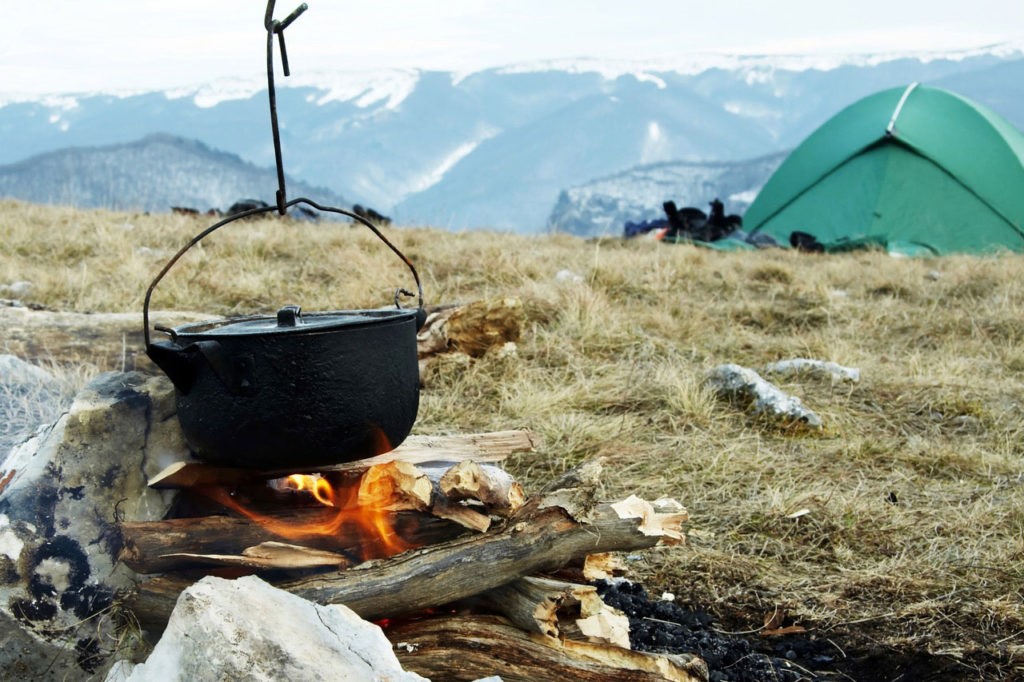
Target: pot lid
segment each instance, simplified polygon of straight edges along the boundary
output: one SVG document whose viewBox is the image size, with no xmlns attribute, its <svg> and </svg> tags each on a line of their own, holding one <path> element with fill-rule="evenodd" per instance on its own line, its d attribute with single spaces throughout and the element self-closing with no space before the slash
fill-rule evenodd
<svg viewBox="0 0 1024 682">
<path fill-rule="evenodd" d="M 275 316 L 254 316 L 202 322 L 181 326 L 173 330 L 175 335 L 198 335 L 239 336 L 288 333 L 287 334 L 320 332 L 343 328 L 383 323 L 392 320 L 416 316 L 416 309 L 389 309 L 325 312 L 302 315 L 300 307 L 292 305 L 281 308 Z"/>
</svg>

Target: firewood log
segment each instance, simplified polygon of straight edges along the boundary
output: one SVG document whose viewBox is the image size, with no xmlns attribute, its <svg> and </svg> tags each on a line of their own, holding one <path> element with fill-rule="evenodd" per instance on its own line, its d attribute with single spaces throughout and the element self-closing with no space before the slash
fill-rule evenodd
<svg viewBox="0 0 1024 682">
<path fill-rule="evenodd" d="M 150 522 L 127 522 L 119 524 L 123 547 L 118 560 L 137 573 L 149 574 L 173 571 L 191 567 L 200 562 L 188 557 L 195 554 L 239 554 L 246 548 L 270 541 L 281 541 L 282 537 L 249 518 L 221 516 L 205 516 Z M 464 534 L 465 529 L 451 522 L 412 512 L 398 512 L 387 515 L 387 523 L 404 543 L 415 547 L 439 543 Z M 363 533 L 355 527 L 343 525 L 330 535 L 311 535 L 300 542 L 305 547 L 330 551 L 343 551 L 359 547 L 365 540 Z M 305 525 L 328 521 L 333 512 L 329 507 L 297 509 L 276 515 L 279 520 Z"/>
<path fill-rule="evenodd" d="M 413 510 L 424 511 L 429 509 L 432 501 L 433 487 L 429 477 L 413 464 L 401 460 L 372 465 L 360 479 L 357 501 L 357 507 L 393 511 Z"/>
<path fill-rule="evenodd" d="M 509 473 L 498 467 L 481 464 L 473 460 L 466 460 L 449 468 L 439 480 L 441 492 L 452 500 L 475 500 L 480 502 L 491 511 L 507 515 L 514 512 L 522 506 L 525 501 L 525 495 L 522 487 Z"/>
<path fill-rule="evenodd" d="M 677 541 L 682 538 L 680 525 L 686 517 L 684 512 L 641 518 L 628 509 L 622 514 L 611 504 L 598 504 L 588 511 L 588 522 L 580 521 L 558 505 L 540 499 L 528 504 L 500 529 L 402 553 L 388 559 L 371 561 L 333 575 L 309 577 L 278 584 L 282 588 L 318 603 L 343 603 L 367 619 L 395 616 L 461 600 L 528 575 L 553 569 L 597 551 L 632 551 L 652 547 L 662 541 Z M 178 594 L 189 583 L 179 578 L 161 577 L 142 582 L 129 602 L 140 621 L 160 628 L 166 622 Z M 657 527 L 663 535 L 654 534 Z"/>
<path fill-rule="evenodd" d="M 454 522 L 465 528 L 479 532 L 486 532 L 490 527 L 492 519 L 489 515 L 468 506 L 453 502 L 443 495 L 436 495 L 433 499 L 430 512 L 435 517 Z"/>
<path fill-rule="evenodd" d="M 483 593 L 481 597 L 491 609 L 505 616 L 517 626 L 527 631 L 554 637 L 560 636 L 563 621 L 569 624 L 572 630 L 578 630 L 592 641 L 607 643 L 629 649 L 629 621 L 625 614 L 605 604 L 598 594 L 595 587 L 546 578 L 528 576 Z"/>
<path fill-rule="evenodd" d="M 710 676 L 706 663 L 696 656 L 684 654 L 673 655 L 636 652 L 621 647 L 583 642 L 526 632 L 495 616 L 456 616 L 411 621 L 385 629 L 385 634 L 394 645 L 395 652 L 403 667 L 431 679 L 469 681 L 498 674 L 504 682 L 534 682 L 538 680 L 559 680 L 589 682 L 706 682 Z"/>
<path fill-rule="evenodd" d="M 246 548 L 238 555 L 186 553 L 167 555 L 167 558 L 180 558 L 206 564 L 267 569 L 296 569 L 326 567 L 344 568 L 351 565 L 351 560 L 339 553 L 313 549 L 307 547 L 277 542 L 266 542 L 253 547 Z"/>
</svg>

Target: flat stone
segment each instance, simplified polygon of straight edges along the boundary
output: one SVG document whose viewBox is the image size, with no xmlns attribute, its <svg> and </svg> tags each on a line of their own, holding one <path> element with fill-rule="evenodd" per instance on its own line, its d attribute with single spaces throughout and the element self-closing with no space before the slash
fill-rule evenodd
<svg viewBox="0 0 1024 682">
<path fill-rule="evenodd" d="M 382 630 L 342 605 L 318 605 L 270 585 L 253 575 L 233 580 L 207 576 L 181 593 L 163 636 L 145 663 L 133 667 L 123 664 L 111 670 L 106 682 L 240 681 L 285 680 L 296 682 L 332 679 L 389 682 L 424 682 L 425 677 L 403 670 Z"/>
</svg>

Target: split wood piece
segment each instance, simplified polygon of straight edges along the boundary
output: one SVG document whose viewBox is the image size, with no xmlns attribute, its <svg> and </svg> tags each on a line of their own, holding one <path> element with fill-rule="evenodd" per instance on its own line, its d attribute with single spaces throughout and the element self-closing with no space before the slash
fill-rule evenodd
<svg viewBox="0 0 1024 682">
<path fill-rule="evenodd" d="M 459 616 L 412 621 L 385 630 L 403 667 L 431 679 L 469 681 L 497 674 L 506 682 L 532 682 L 536 680 L 569 680 L 585 682 L 707 682 L 709 675 L 707 663 L 692 654 L 656 654 L 632 651 L 618 647 L 557 638 L 524 631 L 495 616 Z"/>
<path fill-rule="evenodd" d="M 443 495 L 436 495 L 430 509 L 432 516 L 453 522 L 463 527 L 480 533 L 485 532 L 490 528 L 492 520 L 489 515 L 468 506 L 453 502 Z"/>
<path fill-rule="evenodd" d="M 559 507 L 527 503 L 519 514 L 500 530 L 453 540 L 406 552 L 388 559 L 368 562 L 330 576 L 313 576 L 276 585 L 302 597 L 321 604 L 342 603 L 366 619 L 389 617 L 442 605 L 470 597 L 525 576 L 553 570 L 593 552 L 641 550 L 680 535 L 685 514 L 671 514 L 675 521 L 659 519 L 666 534 L 662 537 L 641 532 L 642 519 L 620 515 L 611 504 L 598 504 L 589 514 L 590 522 L 582 523 Z M 190 583 L 178 578 L 158 577 L 139 584 L 130 606 L 144 626 L 163 627 L 178 595 Z"/>
<path fill-rule="evenodd" d="M 619 610 L 609 606 L 598 596 L 596 587 L 539 577 L 525 577 L 489 591 L 481 595 L 488 607 L 504 615 L 516 625 L 524 630 L 553 637 L 563 634 L 560 630 L 560 613 L 570 618 L 575 628 L 593 641 L 610 644 L 630 649 L 628 617 Z"/>
<path fill-rule="evenodd" d="M 441 492 L 451 500 L 475 500 L 480 502 L 492 512 L 506 516 L 518 510 L 525 503 L 525 494 L 521 485 L 506 471 L 496 466 L 481 464 L 472 460 L 467 460 L 450 467 L 439 480 Z"/>
<path fill-rule="evenodd" d="M 194 517 L 151 522 L 127 522 L 119 524 L 123 546 L 118 560 L 137 573 L 149 574 L 180 570 L 195 566 L 198 562 L 187 557 L 198 554 L 239 554 L 246 548 L 270 541 L 280 541 L 284 538 L 249 518 L 219 516 Z M 464 528 L 448 521 L 413 512 L 399 512 L 386 515 L 386 521 L 402 541 L 413 546 L 427 546 L 450 540 L 465 533 Z M 331 535 L 311 535 L 299 541 L 304 547 L 329 551 L 342 551 L 361 547 L 366 541 L 365 532 L 351 524 L 339 524 Z M 330 522 L 337 512 L 328 507 L 294 510 L 274 515 L 275 521 L 298 526 Z"/>
<path fill-rule="evenodd" d="M 513 453 L 533 451 L 537 440 L 531 432 L 524 430 L 510 430 L 497 432 L 460 435 L 410 436 L 399 446 L 390 452 L 370 458 L 318 468 L 321 473 L 362 470 L 376 464 L 394 461 L 403 461 L 420 464 L 430 462 L 458 462 L 470 459 L 479 462 L 495 462 L 503 460 Z M 216 466 L 199 462 L 175 462 L 149 480 L 149 487 L 164 489 L 177 489 L 208 485 L 238 485 L 276 478 L 305 471 L 292 469 L 256 470 Z"/>
<path fill-rule="evenodd" d="M 352 563 L 346 556 L 337 553 L 279 542 L 267 542 L 244 549 L 240 555 L 206 554 L 197 554 L 185 553 L 166 555 L 169 559 L 182 559 L 201 564 L 247 567 L 261 569 L 301 569 L 333 566 L 339 569 L 350 567 Z"/>
<path fill-rule="evenodd" d="M 166 467 L 148 481 L 148 487 L 156 489 L 183 489 L 217 485 L 227 487 L 248 484 L 264 479 L 255 472 L 245 469 L 221 467 L 198 462 L 177 461 Z"/>
<path fill-rule="evenodd" d="M 357 497 L 357 507 L 389 511 L 426 511 L 431 507 L 433 486 L 428 476 L 414 464 L 401 461 L 392 461 L 371 466 L 361 477 Z"/>
<path fill-rule="evenodd" d="M 374 457 L 321 468 L 322 472 L 359 470 L 378 463 L 393 461 L 404 461 L 417 464 L 436 462 L 454 463 L 465 460 L 474 460 L 480 462 L 501 462 L 514 453 L 533 452 L 539 443 L 537 436 L 529 430 L 520 429 L 470 434 L 442 435 L 411 435 L 392 451 Z"/>
<path fill-rule="evenodd" d="M 463 505 L 442 493 L 440 483 L 449 467 L 430 467 L 422 468 L 406 462 L 390 462 L 372 466 L 362 474 L 357 500 L 359 506 L 393 511 L 404 510 L 424 511 L 440 518 L 447 519 L 478 532 L 486 531 L 490 525 L 489 508 L 476 509 Z"/>
<path fill-rule="evenodd" d="M 671 498 L 659 498 L 653 502 L 649 502 L 632 494 L 628 499 L 611 505 L 622 518 L 635 518 L 640 520 L 638 530 L 647 535 L 666 538 L 666 544 L 680 544 L 686 541 L 681 529 L 681 521 L 689 520 L 685 510 L 679 502 Z"/>
<path fill-rule="evenodd" d="M 621 555 L 610 553 L 595 553 L 584 558 L 582 569 L 582 576 L 586 581 L 607 580 L 622 576 L 627 572 L 625 562 Z"/>
<path fill-rule="evenodd" d="M 438 310 L 429 314 L 417 335 L 418 356 L 422 359 L 440 353 L 454 351 L 481 358 L 489 349 L 519 340 L 525 316 L 521 300 L 513 297 L 498 299 L 484 300 Z"/>
</svg>

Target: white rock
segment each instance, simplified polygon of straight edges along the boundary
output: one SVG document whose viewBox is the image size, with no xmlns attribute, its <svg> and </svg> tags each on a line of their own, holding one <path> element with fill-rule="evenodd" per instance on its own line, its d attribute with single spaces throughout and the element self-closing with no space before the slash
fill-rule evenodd
<svg viewBox="0 0 1024 682">
<path fill-rule="evenodd" d="M 0 285 L 0 291 L 18 296 L 28 293 L 34 286 L 31 282 L 21 280 L 10 283 L 11 284 Z"/>
<path fill-rule="evenodd" d="M 585 280 L 582 276 L 567 269 L 564 269 L 557 272 L 554 280 L 562 282 L 581 283 Z"/>
<path fill-rule="evenodd" d="M 845 367 L 833 362 L 802 358 L 796 358 L 771 363 L 765 367 L 765 374 L 771 374 L 788 375 L 805 373 L 829 377 L 834 380 L 855 383 L 860 381 L 860 369 Z"/>
<path fill-rule="evenodd" d="M 147 479 L 163 469 L 167 458 L 186 459 L 188 451 L 176 419 L 173 387 L 168 380 L 135 373 L 108 373 L 95 378 L 76 398 L 66 413 L 0 455 L 0 576 L 0 679 L 27 678 L 48 676 L 50 651 L 68 651 L 71 672 L 61 666 L 61 679 L 78 679 L 103 663 L 114 625 L 107 613 L 117 591 L 133 586 L 136 576 L 117 562 L 121 544 L 116 520 L 147 521 L 162 519 L 172 498 L 146 486 Z M 94 656 L 81 657 L 74 654 L 78 645 L 95 648 Z M 17 649 L 2 644 L 8 636 L 17 639 Z M 15 624 L 25 624 L 22 632 L 13 631 Z"/>
<path fill-rule="evenodd" d="M 318 605 L 270 585 L 252 575 L 234 580 L 206 577 L 187 589 L 180 595 L 164 634 L 145 663 L 135 666 L 128 675 L 124 664 L 111 669 L 106 682 L 218 682 L 222 680 L 270 681 L 355 680 L 370 682 L 414 682 L 426 679 L 402 669 L 389 642 L 379 627 L 362 619 L 347 607 L 340 605 Z"/>
<path fill-rule="evenodd" d="M 721 396 L 728 399 L 737 399 L 749 401 L 754 412 L 785 420 L 801 421 L 811 427 L 820 428 L 823 424 L 818 415 L 804 406 L 798 397 L 789 395 L 763 378 L 756 371 L 734 364 L 725 364 L 715 368 L 708 374 L 707 383 Z"/>
</svg>

